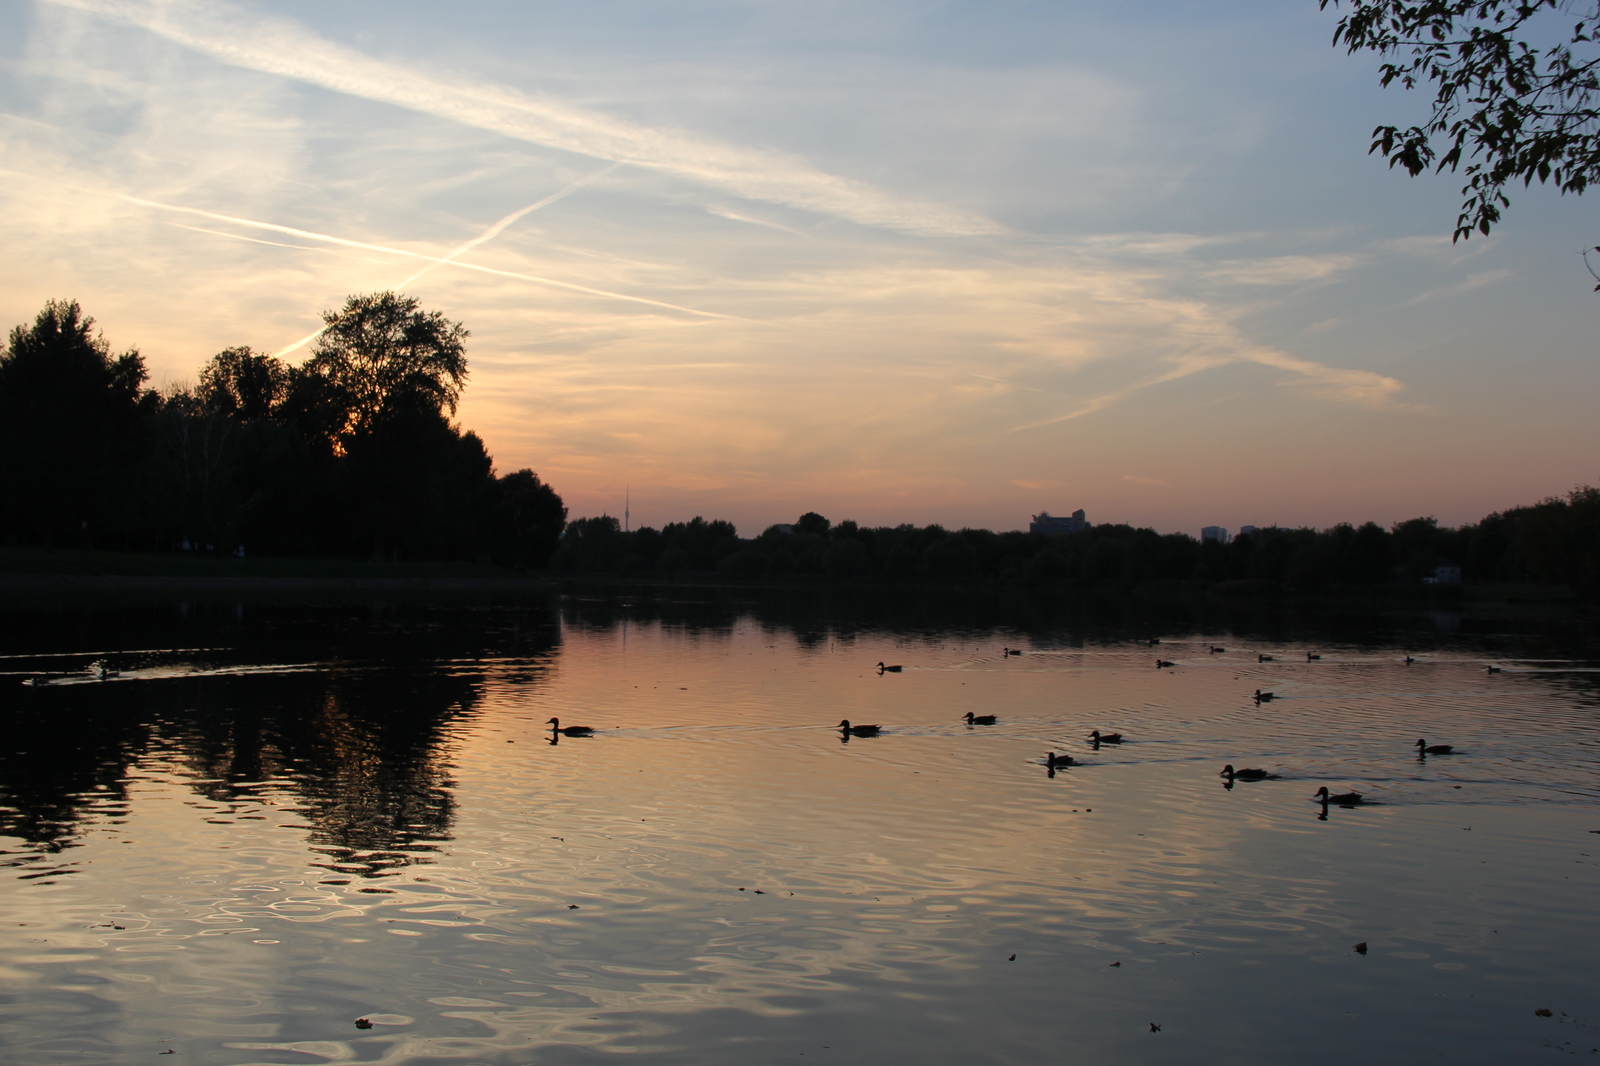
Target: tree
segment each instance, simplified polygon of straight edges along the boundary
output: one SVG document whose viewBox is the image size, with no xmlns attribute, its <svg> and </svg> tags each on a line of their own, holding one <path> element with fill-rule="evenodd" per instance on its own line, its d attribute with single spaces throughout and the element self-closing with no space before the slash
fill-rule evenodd
<svg viewBox="0 0 1600 1066">
<path fill-rule="evenodd" d="M 1599 52 L 1600 4 L 1597 0 L 1354 0 L 1335 30 L 1334 45 L 1385 56 L 1380 81 L 1410 89 L 1429 82 L 1436 87 L 1430 118 L 1424 123 L 1406 128 L 1377 126 L 1369 151 L 1380 153 L 1415 176 L 1430 168 L 1437 171 L 1465 169 L 1464 201 L 1453 233 L 1456 241 L 1490 231 L 1510 202 L 1504 188 L 1516 180 L 1554 184 L 1564 193 L 1580 194 L 1600 176 Z M 1563 21 L 1580 1 L 1587 12 L 1570 23 Z M 1318 0 L 1320 8 L 1338 7 L 1340 0 Z"/>
<path fill-rule="evenodd" d="M 226 349 L 219 353 L 201 370 L 197 392 L 200 399 L 212 411 L 237 417 L 240 421 L 248 422 L 273 416 L 287 394 L 290 375 L 288 367 L 278 359 L 245 346 Z"/>
<path fill-rule="evenodd" d="M 567 510 L 560 497 L 531 470 L 522 469 L 498 478 L 496 485 L 496 505 L 492 524 L 494 557 L 497 562 L 524 567 L 544 565 L 559 545 L 565 522 Z"/>
<path fill-rule="evenodd" d="M 0 500 L 15 531 L 28 539 L 50 543 L 65 538 L 87 542 L 98 532 L 115 527 L 132 492 L 132 476 L 143 448 L 140 417 L 145 366 L 137 350 L 115 355 L 76 302 L 50 300 L 30 328 L 14 327 L 0 362 Z"/>
<path fill-rule="evenodd" d="M 371 431 L 381 420 L 403 410 L 454 414 L 468 374 L 464 343 L 470 332 L 438 312 L 423 312 L 417 299 L 388 292 L 349 297 L 343 309 L 324 313 L 325 328 L 308 359 L 298 370 L 291 388 L 300 394 L 300 406 L 313 406 L 324 418 L 311 420 L 331 436 L 336 450 L 343 451 L 350 441 Z"/>
</svg>

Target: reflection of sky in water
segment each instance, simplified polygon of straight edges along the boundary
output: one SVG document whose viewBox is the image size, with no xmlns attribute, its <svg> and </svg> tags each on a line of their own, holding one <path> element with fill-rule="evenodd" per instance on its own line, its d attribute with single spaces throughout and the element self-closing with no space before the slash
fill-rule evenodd
<svg viewBox="0 0 1600 1066">
<path fill-rule="evenodd" d="M 15 641 L 1 706 L 12 741 L 0 765 L 0 821 L 8 870 L 0 900 L 0 1043 L 15 1063 L 135 1061 L 171 1048 L 197 1062 L 585 1062 L 623 1051 L 671 1062 L 1194 1062 L 1282 1056 L 1314 1062 L 1509 1061 L 1600 1046 L 1593 971 L 1600 784 L 1593 673 L 1538 640 L 1447 638 L 1404 666 L 1402 644 L 1308 645 L 1208 634 L 1162 642 L 1025 638 L 1022 658 L 998 655 L 1018 635 L 797 625 L 727 618 L 718 626 L 629 622 L 580 604 L 559 619 L 543 609 L 262 611 L 196 652 L 106 652 L 88 623 Z M 1308 797 L 1319 784 L 1361 790 L 1379 804 L 1320 813 Z M 1222 788 L 1222 762 L 1270 768 L 1283 779 Z M 840 741 L 839 719 L 883 724 L 885 736 Z M 549 717 L 602 731 L 550 743 Z M 1412 744 L 1419 735 L 1462 752 L 1418 762 Z M 1091 728 L 1126 732 L 1129 743 L 1089 750 Z M 1044 751 L 1069 752 L 1085 764 L 1047 775 Z M 965 711 L 999 715 L 993 727 L 966 727 Z M 905 673 L 878 676 L 877 660 L 906 664 Z"/>
</svg>

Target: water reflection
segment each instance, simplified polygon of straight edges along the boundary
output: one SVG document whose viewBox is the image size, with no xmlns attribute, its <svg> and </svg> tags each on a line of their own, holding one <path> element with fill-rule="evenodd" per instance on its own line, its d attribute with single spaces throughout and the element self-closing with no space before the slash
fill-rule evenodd
<svg viewBox="0 0 1600 1066">
<path fill-rule="evenodd" d="M 274 806 L 275 815 L 296 815 L 323 867 L 344 876 L 375 877 L 422 860 L 449 838 L 455 807 L 449 761 L 452 730 L 478 712 L 490 674 L 503 673 L 503 683 L 536 691 L 547 680 L 561 633 L 558 619 L 547 606 L 496 611 L 387 603 L 252 606 L 180 602 L 162 609 L 145 604 L 24 610 L 7 628 L 23 645 L 81 644 L 83 652 L 7 650 L 1 712 L 10 743 L 0 750 L 0 832 L 54 853 L 77 845 L 91 822 L 114 822 L 126 814 L 129 779 L 136 765 L 156 758 L 181 768 L 188 787 L 210 804 L 211 824 L 224 824 L 262 807 L 265 786 L 287 789 L 294 799 Z M 197 626 L 209 639 L 194 647 Z"/>
<path fill-rule="evenodd" d="M 1065 1034 L 1088 1062 L 1228 1061 L 1241 1045 L 1300 1061 L 1526 1060 L 1542 1037 L 1524 1000 L 1566 1008 L 1596 993 L 1588 944 L 1600 930 L 1590 816 L 1600 793 L 1595 694 L 1583 629 L 1464 616 L 1461 633 L 1441 637 L 1426 616 L 1303 618 L 1292 608 L 974 600 L 970 605 L 798 591 L 761 599 L 724 589 L 656 590 L 515 600 L 65 604 L 8 616 L 0 681 L 0 830 L 15 841 L 0 898 L 0 960 L 8 1061 L 122 1063 L 166 1050 L 223 1066 L 311 1061 L 578 1063 L 617 1053 L 694 1065 L 807 1060 L 1032 1063 L 1058 1058 Z M 1222 764 L 1270 768 L 1274 779 L 1212 787 Z M 1308 800 L 1321 785 L 1384 799 L 1349 809 Z M 1466 754 L 1418 763 L 1413 740 L 1438 735 Z M 572 721 L 593 726 L 592 738 L 551 732 Z M 883 724 L 871 738 L 834 723 Z M 1174 667 L 1151 670 L 1151 640 Z"/>
</svg>

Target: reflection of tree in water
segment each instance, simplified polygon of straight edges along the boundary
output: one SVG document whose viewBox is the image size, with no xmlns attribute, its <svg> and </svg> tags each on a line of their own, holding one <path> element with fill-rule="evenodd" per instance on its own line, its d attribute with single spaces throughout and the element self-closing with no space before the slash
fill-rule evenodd
<svg viewBox="0 0 1600 1066">
<path fill-rule="evenodd" d="M 209 715 L 189 723 L 192 731 L 180 743 L 184 761 L 200 779 L 195 788 L 210 800 L 233 807 L 258 802 L 263 781 L 292 790 L 299 805 L 281 811 L 298 814 L 309 827 L 312 847 L 327 859 L 316 864 L 340 873 L 372 876 L 387 869 L 420 861 L 449 836 L 455 807 L 444 753 L 450 728 L 478 701 L 481 678 L 434 672 L 373 670 L 297 680 L 315 681 L 315 689 L 298 691 L 286 702 L 280 692 L 272 707 L 233 708 L 226 716 Z"/>
<path fill-rule="evenodd" d="M 127 780 L 142 765 L 158 759 L 188 769 L 201 801 L 225 808 L 210 820 L 224 821 L 275 800 L 283 821 L 303 825 L 327 869 L 364 876 L 421 860 L 449 837 L 455 809 L 446 754 L 451 731 L 478 706 L 486 678 L 508 673 L 514 683 L 539 683 L 560 639 L 553 612 L 541 602 L 508 605 L 401 603 L 315 605 L 178 605 L 5 611 L 0 620 L 19 622 L 16 642 L 44 653 L 70 648 L 227 648 L 226 653 L 120 660 L 125 675 L 102 683 L 46 684 L 32 689 L 0 678 L 0 832 L 50 852 L 73 846 L 88 825 L 113 823 L 127 814 Z M 326 663 L 326 668 L 284 673 L 138 678 L 140 662 L 167 667 Z M 92 657 L 40 659 L 39 673 L 84 672 Z"/>
<path fill-rule="evenodd" d="M 102 816 L 114 819 L 127 815 L 127 770 L 137 760 L 148 742 L 148 732 L 137 721 L 93 700 L 78 713 L 32 713 L 44 700 L 8 699 L 0 707 L 0 726 L 6 738 L 0 746 L 0 834 L 18 838 L 50 852 L 73 846 L 85 806 L 92 802 Z"/>
</svg>

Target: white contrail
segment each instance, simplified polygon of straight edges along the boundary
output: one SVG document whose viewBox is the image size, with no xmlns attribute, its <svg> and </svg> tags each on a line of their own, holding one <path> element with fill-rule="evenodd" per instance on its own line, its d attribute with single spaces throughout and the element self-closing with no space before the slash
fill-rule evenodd
<svg viewBox="0 0 1600 1066">
<path fill-rule="evenodd" d="M 865 225 L 922 235 L 956 236 L 1001 233 L 1004 227 L 980 215 L 944 205 L 905 201 L 865 183 L 822 172 L 800 157 L 721 143 L 683 131 L 644 126 L 497 85 L 431 77 L 404 65 L 385 62 L 318 36 L 293 21 L 261 15 L 222 0 L 48 0 L 53 3 L 137 26 L 233 65 L 303 81 L 357 97 L 380 101 L 536 144 L 597 158 L 626 161 L 678 175 L 748 198 L 831 215 Z"/>
<path fill-rule="evenodd" d="M 670 303 L 517 272 L 497 269 L 393 247 L 352 240 L 286 226 L 207 211 L 202 209 L 162 203 L 122 194 L 112 194 L 123 201 L 147 207 L 208 218 L 233 224 L 348 247 L 380 252 L 425 261 L 436 266 L 443 265 L 541 284 L 598 297 L 642 304 L 714 319 L 739 320 L 740 316 L 717 313 Z"/>
<path fill-rule="evenodd" d="M 563 188 L 528 206 L 507 215 L 489 227 L 482 233 L 443 256 L 441 262 L 427 265 L 394 287 L 398 290 L 403 289 L 445 263 L 456 260 L 459 256 L 493 239 L 514 223 L 527 215 L 561 199 L 573 192 L 612 172 L 622 165 L 624 161 L 616 161 L 599 170 L 574 181 Z"/>
</svg>

